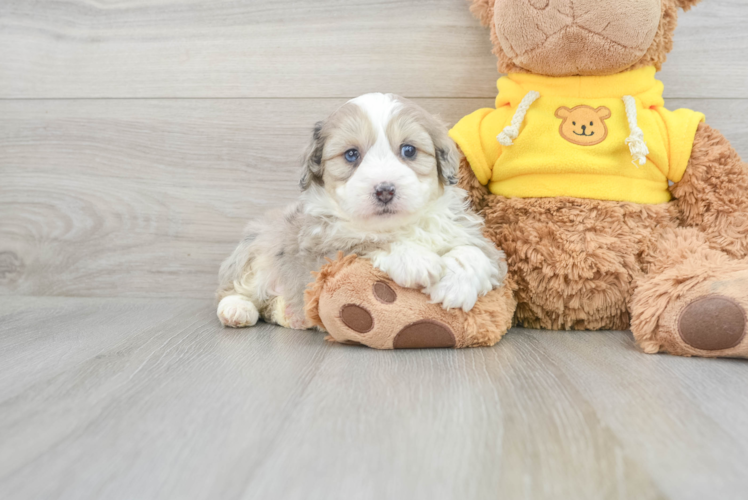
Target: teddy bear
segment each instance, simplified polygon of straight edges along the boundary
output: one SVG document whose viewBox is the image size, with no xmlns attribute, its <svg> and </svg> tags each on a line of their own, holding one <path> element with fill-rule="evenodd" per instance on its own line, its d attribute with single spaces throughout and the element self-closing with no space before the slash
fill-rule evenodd
<svg viewBox="0 0 748 500">
<path fill-rule="evenodd" d="M 475 313 L 442 313 L 422 294 L 397 287 L 366 262 L 349 256 L 327 265 L 309 291 L 308 315 L 336 340 L 387 348 L 398 347 L 395 340 L 409 324 L 423 325 L 407 347 L 463 347 L 496 343 L 511 324 L 550 330 L 630 329 L 643 352 L 706 357 L 748 357 L 747 321 L 748 297 L 748 168 L 721 133 L 707 125 L 703 114 L 689 110 L 668 111 L 662 98 L 664 86 L 656 77 L 671 48 L 679 9 L 686 11 L 701 0 L 471 0 L 471 12 L 488 28 L 500 74 L 495 108 L 480 109 L 464 117 L 449 132 L 462 153 L 458 184 L 467 191 L 473 208 L 485 218 L 485 234 L 505 252 L 509 271 L 504 286 L 480 299 Z M 378 340 L 374 342 L 339 319 L 345 304 L 360 304 Z M 378 288 L 404 300 L 388 303 L 376 297 Z"/>
</svg>

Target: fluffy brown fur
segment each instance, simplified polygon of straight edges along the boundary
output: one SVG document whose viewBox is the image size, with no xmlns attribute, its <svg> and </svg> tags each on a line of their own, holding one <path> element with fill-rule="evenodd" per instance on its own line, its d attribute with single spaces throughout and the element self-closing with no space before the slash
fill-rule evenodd
<svg viewBox="0 0 748 500">
<path fill-rule="evenodd" d="M 748 254 L 748 168 L 726 138 L 718 131 L 703 123 L 698 130 L 689 165 L 683 178 L 679 183 L 671 188 L 679 214 L 680 225 L 694 227 L 705 233 L 711 247 L 724 252 L 734 258 L 743 260 Z"/>
<path fill-rule="evenodd" d="M 630 324 L 627 303 L 632 291 L 632 283 L 643 271 L 639 256 L 651 243 L 652 235 L 658 228 L 673 226 L 673 213 L 668 205 L 652 206 L 573 198 L 511 199 L 490 195 L 482 212 L 486 220 L 486 235 L 505 251 L 512 281 L 518 286 L 516 320 L 527 327 L 555 329 L 625 329 Z"/>
<path fill-rule="evenodd" d="M 735 348 L 719 351 L 707 351 L 696 349 L 683 342 L 678 333 L 677 321 L 680 314 L 689 303 L 698 298 L 716 294 L 734 299 L 745 311 L 748 307 L 748 297 L 745 292 L 748 284 L 748 266 L 746 262 L 732 259 L 726 254 L 712 248 L 705 234 L 692 228 L 679 228 L 661 233 L 652 251 L 649 273 L 640 275 L 635 285 L 631 305 L 632 319 L 631 328 L 638 343 L 645 352 L 652 353 L 663 351 L 678 355 L 716 357 L 748 357 L 748 343 L 743 343 Z"/>
<path fill-rule="evenodd" d="M 460 166 L 460 187 L 468 191 L 473 205 L 486 219 L 486 235 L 506 252 L 510 280 L 518 286 L 516 321 L 528 327 L 555 329 L 624 329 L 629 327 L 630 317 L 628 303 L 638 282 L 648 273 L 658 273 L 684 259 L 667 254 L 670 248 L 689 249 L 698 241 L 718 252 L 722 260 L 732 257 L 744 258 L 748 249 L 748 232 L 746 228 L 748 201 L 744 195 L 748 186 L 748 170 L 723 136 L 706 125 L 702 125 L 697 134 L 690 166 L 685 177 L 671 189 L 679 199 L 669 204 L 651 205 L 565 198 L 527 199 L 508 199 L 490 194 L 476 179 L 464 157 Z M 699 227 L 699 231 L 691 230 L 684 236 L 674 245 L 673 232 L 679 225 Z M 657 316 L 657 307 L 653 306 L 646 314 Z M 650 303 L 645 299 L 639 303 L 640 308 Z M 668 255 L 670 260 L 662 261 L 662 255 Z"/>
<path fill-rule="evenodd" d="M 508 279 L 513 285 L 518 303 L 514 321 L 526 326 L 554 329 L 621 329 L 630 327 L 643 351 L 651 353 L 663 351 L 681 355 L 748 357 L 748 334 L 738 346 L 719 350 L 700 350 L 685 342 L 679 321 L 684 311 L 699 298 L 724 297 L 748 311 L 748 175 L 748 168 L 721 133 L 702 123 L 696 133 L 689 165 L 681 181 L 670 188 L 675 201 L 660 205 L 641 205 L 633 203 L 563 198 L 527 199 L 509 199 L 493 195 L 478 182 L 466 160 L 462 159 L 459 170 L 460 186 L 468 191 L 471 203 L 486 219 L 485 233 L 506 253 L 509 270 Z M 661 20 L 654 41 L 643 57 L 629 69 L 653 65 L 659 68 L 671 49 L 678 8 L 687 10 L 699 0 L 663 0 Z M 501 72 L 523 71 L 500 48 L 493 19 L 494 0 L 474 0 L 471 9 L 484 25 L 489 25 Z M 717 313 L 713 331 L 722 329 Z"/>
</svg>

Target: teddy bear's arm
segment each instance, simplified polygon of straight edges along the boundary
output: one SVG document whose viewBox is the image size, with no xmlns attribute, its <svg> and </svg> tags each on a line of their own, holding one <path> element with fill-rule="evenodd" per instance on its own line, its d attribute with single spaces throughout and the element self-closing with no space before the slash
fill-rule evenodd
<svg viewBox="0 0 748 500">
<path fill-rule="evenodd" d="M 460 161 L 458 177 L 458 186 L 468 192 L 470 202 L 474 211 L 479 212 L 485 207 L 489 193 L 487 186 L 482 185 L 473 172 L 467 159 L 458 148 L 460 156 Z"/>
<path fill-rule="evenodd" d="M 306 291 L 306 313 L 311 323 L 326 330 L 334 341 L 349 344 L 360 344 L 379 349 L 491 346 L 498 342 L 511 326 L 516 303 L 510 283 L 492 290 L 479 298 L 469 313 L 459 309 L 446 310 L 441 305 L 432 302 L 427 295 L 416 289 L 400 287 L 382 271 L 374 268 L 369 260 L 358 258 L 354 255 L 343 256 L 341 251 L 338 257 L 321 268 L 314 283 Z"/>
<path fill-rule="evenodd" d="M 726 138 L 717 130 L 703 123 L 698 127 L 689 163 L 682 179 L 671 187 L 671 192 L 677 200 L 681 224 L 688 227 L 696 227 L 707 236 L 711 247 L 722 250 L 734 258 L 742 259 L 748 256 L 748 165 L 744 163 Z"/>
</svg>

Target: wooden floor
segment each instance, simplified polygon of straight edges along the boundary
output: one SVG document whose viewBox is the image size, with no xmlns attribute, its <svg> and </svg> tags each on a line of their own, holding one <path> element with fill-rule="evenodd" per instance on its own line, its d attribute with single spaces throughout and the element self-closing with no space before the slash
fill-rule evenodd
<svg viewBox="0 0 748 500">
<path fill-rule="evenodd" d="M 0 500 L 55 499 L 555 499 L 745 499 L 748 491 L 748 362 L 643 355 L 626 332 L 543 332 L 515 329 L 494 349 L 384 352 L 326 343 L 320 334 L 262 326 L 244 332 L 219 328 L 211 301 L 219 262 L 232 251 L 247 220 L 298 197 L 299 158 L 310 138 L 312 125 L 348 99 L 370 91 L 394 92 L 414 99 L 449 123 L 494 101 L 497 73 L 487 31 L 472 18 L 463 0 L 64 0 L 1 0 L 0 5 Z M 673 50 L 662 72 L 667 107 L 699 109 L 748 159 L 748 3 L 744 0 L 706 0 L 680 19 Z"/>
<path fill-rule="evenodd" d="M 0 313 L 0 498 L 9 499 L 183 499 L 493 499 L 502 498 L 583 499 L 739 499 L 748 492 L 748 364 L 741 361 L 692 359 L 640 354 L 626 332 L 557 333 L 515 329 L 494 349 L 383 351 L 327 343 L 320 333 L 294 331 L 263 325 L 247 330 L 221 329 L 209 301 L 189 299 L 14 298 L 3 299 Z"/>
<path fill-rule="evenodd" d="M 310 140 L 313 124 L 355 95 L 373 91 L 394 92 L 413 99 L 451 123 L 479 108 L 493 105 L 498 75 L 487 32 L 471 15 L 464 0 L 211 0 L 121 0 L 101 2 L 86 0 L 1 0 L 0 5 L 0 197 L 0 294 L 117 297 L 208 297 L 215 285 L 218 263 L 231 252 L 248 220 L 271 208 L 285 205 L 297 197 L 301 155 Z M 673 51 L 659 76 L 664 81 L 667 107 L 686 107 L 705 112 L 709 123 L 723 132 L 743 157 L 748 158 L 748 11 L 747 0 L 708 0 L 680 17 Z"/>
</svg>

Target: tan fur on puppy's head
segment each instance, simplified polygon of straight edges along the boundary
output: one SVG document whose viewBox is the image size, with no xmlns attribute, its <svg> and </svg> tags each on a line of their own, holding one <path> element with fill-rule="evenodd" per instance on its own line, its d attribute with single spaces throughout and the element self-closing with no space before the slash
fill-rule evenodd
<svg viewBox="0 0 748 500">
<path fill-rule="evenodd" d="M 493 51 L 497 57 L 499 71 L 505 73 L 515 72 L 540 74 L 550 76 L 606 75 L 653 65 L 660 69 L 672 47 L 673 36 L 677 22 L 677 8 L 688 10 L 701 0 L 471 0 L 471 12 L 486 26 L 490 26 Z"/>
<path fill-rule="evenodd" d="M 300 183 L 303 191 L 315 186 L 351 220 L 374 222 L 378 220 L 383 226 L 401 223 L 404 217 L 412 216 L 443 195 L 443 187 L 457 184 L 458 157 L 455 144 L 448 135 L 446 126 L 413 102 L 396 95 L 374 93 L 360 96 L 344 104 L 325 121 L 315 125 L 312 141 L 305 156 L 303 172 Z"/>
</svg>

